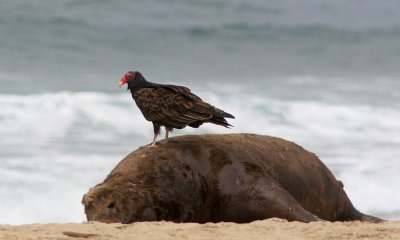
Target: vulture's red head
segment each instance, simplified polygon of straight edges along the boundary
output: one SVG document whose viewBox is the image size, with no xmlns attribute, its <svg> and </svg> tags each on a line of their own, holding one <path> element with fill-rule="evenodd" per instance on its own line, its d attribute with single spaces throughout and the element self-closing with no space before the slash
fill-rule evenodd
<svg viewBox="0 0 400 240">
<path fill-rule="evenodd" d="M 121 86 L 134 80 L 136 76 L 136 72 L 132 71 L 130 71 L 126 73 L 121 79 L 119 83 L 119 87 L 121 87 Z"/>
</svg>

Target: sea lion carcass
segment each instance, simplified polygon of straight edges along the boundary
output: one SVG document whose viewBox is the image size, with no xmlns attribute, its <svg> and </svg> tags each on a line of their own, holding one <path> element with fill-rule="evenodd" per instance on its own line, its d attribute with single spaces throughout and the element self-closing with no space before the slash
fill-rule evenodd
<svg viewBox="0 0 400 240">
<path fill-rule="evenodd" d="M 242 223 L 274 217 L 282 218 L 292 221 L 310 222 L 322 219 L 332 221 L 359 220 L 364 221 L 379 221 L 380 219 L 360 213 L 353 206 L 343 189 L 343 185 L 316 156 L 296 144 L 279 138 L 249 134 L 230 134 L 226 135 L 190 135 L 171 138 L 169 142 L 156 148 L 143 147 L 131 153 L 116 166 L 103 182 L 91 189 L 82 199 L 88 221 L 115 222 L 129 223 L 137 221 L 153 221 L 164 220 L 178 222 L 210 222 L 229 221 Z"/>
</svg>

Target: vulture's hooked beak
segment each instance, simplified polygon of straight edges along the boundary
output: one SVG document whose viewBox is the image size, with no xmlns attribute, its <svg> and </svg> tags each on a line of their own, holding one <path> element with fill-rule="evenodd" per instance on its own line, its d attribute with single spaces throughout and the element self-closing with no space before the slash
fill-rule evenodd
<svg viewBox="0 0 400 240">
<path fill-rule="evenodd" d="M 121 86 L 127 83 L 125 76 L 120 80 L 119 85 L 120 88 Z"/>
</svg>

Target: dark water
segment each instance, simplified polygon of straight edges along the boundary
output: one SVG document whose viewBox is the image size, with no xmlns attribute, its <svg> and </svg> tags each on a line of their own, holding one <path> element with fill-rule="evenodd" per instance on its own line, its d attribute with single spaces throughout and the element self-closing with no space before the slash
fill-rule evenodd
<svg viewBox="0 0 400 240">
<path fill-rule="evenodd" d="M 211 81 L 241 83 L 245 81 L 253 84 L 263 82 L 280 83 L 269 78 L 273 77 L 280 78 L 309 75 L 321 77 L 354 77 L 357 83 L 365 84 L 377 77 L 398 77 L 400 72 L 400 3 L 396 1 L 229 1 L 80 1 L 62 0 L 54 1 L 44 0 L 39 2 L 25 1 L 1 1 L 0 10 L 0 71 L 8 77 L 1 77 L 1 81 L 14 80 L 1 88 L 1 92 L 36 92 L 45 90 L 110 91 L 113 81 L 129 69 L 140 70 L 150 77 L 162 81 L 194 82 Z M 15 82 L 24 83 L 23 86 L 14 86 Z"/>
</svg>

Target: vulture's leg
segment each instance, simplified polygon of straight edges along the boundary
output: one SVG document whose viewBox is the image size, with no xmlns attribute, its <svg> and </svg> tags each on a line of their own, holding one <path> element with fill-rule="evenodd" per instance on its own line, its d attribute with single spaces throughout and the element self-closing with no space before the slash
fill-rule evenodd
<svg viewBox="0 0 400 240">
<path fill-rule="evenodd" d="M 168 141 L 168 136 L 170 131 L 171 133 L 173 129 L 168 127 L 165 127 L 166 132 L 165 135 L 165 143 L 169 142 Z"/>
<path fill-rule="evenodd" d="M 157 124 L 153 122 L 154 135 L 153 142 L 152 141 L 151 147 L 156 147 L 156 141 L 158 134 L 159 136 L 160 130 L 160 125 Z"/>
</svg>

